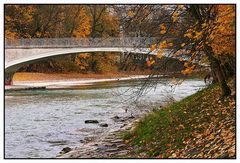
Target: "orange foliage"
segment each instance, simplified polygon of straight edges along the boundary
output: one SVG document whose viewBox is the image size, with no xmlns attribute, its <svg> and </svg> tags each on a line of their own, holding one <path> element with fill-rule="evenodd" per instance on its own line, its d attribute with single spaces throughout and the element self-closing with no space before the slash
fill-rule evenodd
<svg viewBox="0 0 240 163">
<path fill-rule="evenodd" d="M 165 24 L 161 23 L 163 24 L 160 24 L 160 34 L 165 34 L 167 30 L 166 31 L 166 27 Z"/>
<path fill-rule="evenodd" d="M 169 42 L 169 43 L 165 40 L 161 42 L 159 46 L 161 50 L 162 49 L 165 49 L 170 47 L 173 46 L 173 43 Z"/>
<path fill-rule="evenodd" d="M 211 47 L 212 47 L 215 54 L 219 55 L 224 54 L 228 54 L 235 55 L 235 22 L 235 6 L 233 5 L 218 5 L 217 8 L 217 17 L 214 30 L 213 31 L 210 37 Z"/>
<path fill-rule="evenodd" d="M 152 45 L 151 45 L 149 49 L 151 50 L 149 51 L 153 51 L 158 47 L 156 46 L 158 45 L 154 44 Z"/>
<path fill-rule="evenodd" d="M 79 18 L 81 19 L 78 21 L 77 28 L 75 28 L 73 32 L 73 36 L 79 38 L 83 37 L 87 37 L 90 34 L 91 30 L 91 24 L 89 16 L 88 17 L 87 12 L 85 8 L 81 8 Z"/>
<path fill-rule="evenodd" d="M 29 25 L 33 20 L 33 14 L 36 10 L 36 7 L 33 5 L 6 5 L 5 24 L 4 22 L 5 30 L 5 37 L 8 39 L 14 39 L 20 37 L 30 38 L 30 35 L 27 30 Z M 16 28 L 18 28 L 23 32 L 20 34 L 18 33 Z"/>
<path fill-rule="evenodd" d="M 129 10 L 127 14 L 129 17 L 133 17 L 135 15 L 133 11 L 131 10 Z"/>
<path fill-rule="evenodd" d="M 187 75 L 191 74 L 195 68 L 195 65 L 191 65 L 193 66 L 188 67 L 181 71 L 182 74 Z"/>
<path fill-rule="evenodd" d="M 157 52 L 157 58 L 161 59 L 164 58 L 164 54 L 163 56 L 164 51 L 161 49 Z"/>
<path fill-rule="evenodd" d="M 173 23 L 177 22 L 177 21 L 179 17 L 179 13 L 178 12 L 174 12 L 172 16 L 173 22 Z"/>
</svg>

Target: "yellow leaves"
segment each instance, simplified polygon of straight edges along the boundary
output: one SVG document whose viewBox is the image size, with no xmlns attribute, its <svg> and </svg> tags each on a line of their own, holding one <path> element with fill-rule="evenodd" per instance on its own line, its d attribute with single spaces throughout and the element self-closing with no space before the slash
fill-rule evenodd
<svg viewBox="0 0 240 163">
<path fill-rule="evenodd" d="M 76 63 L 81 70 L 86 70 L 86 68 L 90 65 L 85 61 L 91 56 L 87 53 L 81 53 L 77 55 L 76 56 L 75 61 L 75 65 Z"/>
<path fill-rule="evenodd" d="M 21 37 L 30 38 L 30 32 L 32 32 L 33 28 L 32 29 L 33 24 L 30 23 L 33 23 L 33 14 L 35 6 L 31 5 L 6 5 L 6 12 L 7 10 L 5 17 L 5 22 L 4 27 L 5 25 L 5 30 L 6 38 L 11 39 L 18 37 Z"/>
<path fill-rule="evenodd" d="M 38 39 L 41 35 L 41 33 L 39 31 L 35 33 L 36 37 L 38 37 Z"/>
<path fill-rule="evenodd" d="M 235 108 L 236 107 L 235 102 L 236 101 L 233 101 L 229 102 L 230 109 L 231 108 Z"/>
<path fill-rule="evenodd" d="M 192 29 L 188 29 L 186 33 L 185 32 L 184 37 L 188 37 L 190 39 L 196 39 L 197 40 L 201 38 L 203 33 L 201 32 L 203 31 L 196 31 Z"/>
<path fill-rule="evenodd" d="M 159 49 L 157 46 L 157 44 L 152 44 L 149 49 L 151 51 L 157 50 L 158 48 L 157 55 L 157 56 L 160 60 L 161 59 L 165 56 L 163 56 L 164 52 L 163 48 L 164 49 L 168 48 L 174 45 L 173 44 L 172 42 L 168 42 L 165 40 L 163 41 L 159 44 Z"/>
<path fill-rule="evenodd" d="M 236 150 L 235 146 L 233 146 L 227 150 L 229 154 L 229 157 L 234 157 L 236 154 Z"/>
<path fill-rule="evenodd" d="M 157 56 L 159 56 L 159 58 L 162 58 L 162 55 L 164 51 L 162 49 L 165 49 L 170 47 L 174 45 L 173 44 L 172 42 L 168 42 L 166 40 L 162 41 L 159 45 L 159 49 L 160 49 L 157 53 Z M 149 49 L 151 50 L 149 51 L 153 51 L 157 49 L 157 44 L 152 44 L 154 45 L 151 45 Z"/>
<path fill-rule="evenodd" d="M 164 41 L 160 43 L 160 49 L 167 48 L 168 46 L 167 47 L 167 43 L 168 42 Z"/>
<path fill-rule="evenodd" d="M 129 17 L 133 17 L 135 15 L 133 11 L 131 10 L 129 10 L 127 14 Z"/>
<path fill-rule="evenodd" d="M 173 43 L 169 42 L 168 44 L 166 40 L 165 40 L 161 42 L 159 46 L 161 50 L 162 49 L 163 49 L 173 46 Z"/>
<path fill-rule="evenodd" d="M 203 136 L 208 136 L 211 132 L 211 130 L 210 129 L 206 129 L 203 134 Z"/>
<path fill-rule="evenodd" d="M 213 133 L 209 135 L 211 136 L 208 137 L 209 140 L 213 140 L 215 137 Z"/>
<path fill-rule="evenodd" d="M 185 62 L 184 65 L 184 67 L 188 67 L 189 63 L 190 62 Z"/>
<path fill-rule="evenodd" d="M 79 16 L 79 20 L 76 22 L 78 22 L 77 26 L 74 30 L 73 32 L 73 36 L 78 38 L 83 37 L 87 37 L 91 32 L 91 20 L 89 16 L 87 14 L 87 10 L 83 8 L 81 8 L 81 13 L 80 11 L 81 15 Z"/>
<path fill-rule="evenodd" d="M 5 20 L 7 21 L 11 21 L 11 17 L 9 16 L 5 16 Z"/>
<path fill-rule="evenodd" d="M 87 53 L 82 53 L 78 55 L 81 59 L 82 58 L 86 59 L 90 57 L 91 56 Z"/>
<path fill-rule="evenodd" d="M 185 43 L 183 43 L 182 42 L 181 47 L 184 47 L 185 45 Z"/>
<path fill-rule="evenodd" d="M 191 74 L 195 68 L 195 65 L 190 66 L 192 67 L 188 67 L 181 71 L 182 74 L 187 75 Z M 188 65 L 187 64 L 187 66 L 188 66 Z"/>
<path fill-rule="evenodd" d="M 169 42 L 171 43 L 168 43 L 169 48 L 170 47 L 173 46 L 173 43 Z"/>
<path fill-rule="evenodd" d="M 153 58 L 150 62 L 151 66 L 152 65 L 156 62 L 155 61 Z"/>
<path fill-rule="evenodd" d="M 179 61 L 182 61 L 180 62 L 184 61 L 183 58 L 179 58 Z"/>
<path fill-rule="evenodd" d="M 235 55 L 235 43 L 236 45 L 235 38 L 235 13 L 235 6 L 233 5 L 217 5 L 216 8 L 217 11 L 216 20 L 212 26 L 214 26 L 213 31 L 212 29 L 211 35 L 207 38 L 209 38 L 211 43 L 210 45 L 212 48 L 215 54 L 220 55 L 220 54 L 224 54 Z"/>
<path fill-rule="evenodd" d="M 207 23 L 206 22 L 201 25 L 203 29 L 204 28 L 207 27 Z"/>
<path fill-rule="evenodd" d="M 178 9 L 182 10 L 186 8 L 185 7 L 184 5 L 178 5 L 178 7 L 177 5 Z"/>
<path fill-rule="evenodd" d="M 166 30 L 166 27 L 164 23 L 160 24 L 160 30 Z"/>
<path fill-rule="evenodd" d="M 13 32 L 8 29 L 6 29 L 5 32 L 5 36 L 7 39 L 11 39 L 12 40 L 16 38 L 17 38 L 17 33 L 15 32 Z"/>
<path fill-rule="evenodd" d="M 181 72 L 183 73 L 181 74 L 188 75 L 192 73 L 192 69 L 188 68 L 187 68 Z"/>
<path fill-rule="evenodd" d="M 157 44 L 154 44 L 150 46 L 150 51 L 154 51 L 157 47 Z"/>
<path fill-rule="evenodd" d="M 123 142 L 126 144 L 128 144 L 130 141 L 130 139 L 128 139 Z"/>
<path fill-rule="evenodd" d="M 172 16 L 173 22 L 173 23 L 177 22 L 177 21 L 179 17 L 179 13 L 175 12 L 174 12 Z"/>
<path fill-rule="evenodd" d="M 193 36 L 191 31 L 190 31 L 186 33 L 185 32 L 184 37 L 187 37 L 191 39 Z"/>
<path fill-rule="evenodd" d="M 164 23 L 163 23 L 161 24 L 160 25 L 160 34 L 165 34 L 167 32 L 166 27 Z"/>
<path fill-rule="evenodd" d="M 163 56 L 164 51 L 161 49 L 157 52 L 157 58 L 161 59 L 164 58 L 164 54 Z"/>
<path fill-rule="evenodd" d="M 184 125 L 182 123 L 181 125 L 180 123 L 179 128 L 184 129 L 185 129 Z"/>
<path fill-rule="evenodd" d="M 200 39 L 202 36 L 202 32 L 197 32 L 196 30 L 195 35 L 193 38 L 196 39 Z"/>
<path fill-rule="evenodd" d="M 151 57 L 149 58 L 148 58 L 146 63 L 148 67 L 151 67 L 155 62 L 155 60 Z"/>
<path fill-rule="evenodd" d="M 223 32 L 225 29 L 226 28 L 222 25 L 219 25 L 218 28 L 219 31 Z"/>
</svg>

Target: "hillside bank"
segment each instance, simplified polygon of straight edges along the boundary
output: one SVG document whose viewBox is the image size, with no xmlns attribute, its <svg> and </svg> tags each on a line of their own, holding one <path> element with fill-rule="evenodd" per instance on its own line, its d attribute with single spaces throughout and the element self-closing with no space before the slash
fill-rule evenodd
<svg viewBox="0 0 240 163">
<path fill-rule="evenodd" d="M 140 121 L 131 132 L 125 132 L 124 137 L 127 148 L 130 152 L 124 157 L 139 158 L 236 158 L 236 139 L 235 98 L 235 86 L 233 80 L 228 83 L 231 88 L 232 92 L 231 96 L 221 100 L 221 92 L 219 86 L 213 85 L 190 96 L 178 102 L 172 104 L 162 109 L 158 109 L 140 120 Z"/>
</svg>

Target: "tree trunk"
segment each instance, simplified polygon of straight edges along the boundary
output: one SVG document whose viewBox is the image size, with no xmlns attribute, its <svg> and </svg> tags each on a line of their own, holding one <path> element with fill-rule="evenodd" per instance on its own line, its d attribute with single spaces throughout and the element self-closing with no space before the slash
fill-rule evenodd
<svg viewBox="0 0 240 163">
<path fill-rule="evenodd" d="M 94 51 L 91 55 L 91 69 L 93 72 L 97 72 L 97 68 L 96 65 L 97 67 L 97 62 L 95 56 L 96 58 L 96 54 Z"/>
<path fill-rule="evenodd" d="M 225 97 L 230 95 L 231 93 L 231 91 L 227 84 L 227 83 L 222 70 L 221 67 L 220 63 L 217 59 L 217 58 L 214 57 L 212 49 L 210 46 L 206 45 L 205 48 L 205 52 L 208 57 L 211 64 L 212 71 L 215 72 L 217 79 L 221 87 L 222 91 L 222 96 Z"/>
</svg>

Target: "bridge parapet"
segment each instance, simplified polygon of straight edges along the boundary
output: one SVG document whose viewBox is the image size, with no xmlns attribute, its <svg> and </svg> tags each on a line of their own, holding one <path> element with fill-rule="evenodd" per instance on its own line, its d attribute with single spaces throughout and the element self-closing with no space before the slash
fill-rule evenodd
<svg viewBox="0 0 240 163">
<path fill-rule="evenodd" d="M 25 39 L 5 40 L 5 48 L 8 49 L 12 49 L 33 48 L 89 48 L 94 47 L 92 48 L 99 47 L 115 47 L 136 48 L 146 48 L 150 47 L 150 45 L 157 42 L 159 38 L 153 37 L 121 37 L 110 37 L 108 38 L 41 38 Z"/>
</svg>

